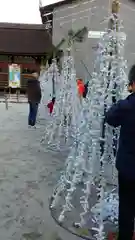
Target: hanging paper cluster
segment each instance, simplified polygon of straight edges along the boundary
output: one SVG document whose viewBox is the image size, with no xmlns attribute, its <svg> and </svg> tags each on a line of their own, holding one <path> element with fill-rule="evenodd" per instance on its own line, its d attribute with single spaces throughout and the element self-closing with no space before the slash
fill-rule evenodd
<svg viewBox="0 0 135 240">
<path fill-rule="evenodd" d="M 54 59 L 50 67 L 48 66 L 47 65 L 46 70 L 41 71 L 40 77 L 39 78 L 41 89 L 42 96 L 41 101 L 39 108 L 38 118 L 39 120 L 44 119 L 44 120 L 48 119 L 49 115 L 49 110 L 47 106 L 49 102 L 51 102 L 53 97 L 56 95 L 58 90 L 60 86 L 61 81 L 61 77 L 59 73 L 58 67 L 55 59 Z"/>
<path fill-rule="evenodd" d="M 76 75 L 73 58 L 72 56 L 69 56 L 64 58 L 61 83 L 58 93 L 56 96 L 56 100 L 54 106 L 53 113 L 52 111 L 52 116 L 49 123 L 46 127 L 45 132 L 42 140 L 46 140 L 49 147 L 53 147 L 58 150 L 59 149 L 65 148 L 65 146 L 67 146 L 71 145 L 73 139 L 76 137 L 77 133 L 77 125 L 76 125 L 80 110 L 81 107 L 77 92 Z"/>
<path fill-rule="evenodd" d="M 117 184 L 116 180 L 115 161 L 118 143 L 119 129 L 120 128 L 114 129 L 103 122 L 101 136 L 101 152 L 100 161 L 99 188 L 98 190 L 99 194 L 99 198 L 98 203 L 95 207 L 95 214 L 99 214 L 96 222 L 99 227 L 99 231 L 97 235 L 96 234 L 97 239 L 104 239 L 104 235 L 103 231 L 105 223 L 104 222 L 104 214 L 108 220 L 116 224 L 118 217 L 118 200 L 117 191 L 115 187 L 115 192 L 112 196 L 110 193 L 112 187 Z M 103 56 L 109 58 L 108 76 L 107 81 L 107 86 L 104 99 L 104 114 L 111 105 L 115 103 L 123 97 L 125 92 L 127 81 L 127 77 L 125 71 L 126 66 L 126 62 L 124 59 L 124 40 L 123 36 L 120 31 L 121 27 L 119 17 L 117 14 L 112 14 L 109 22 L 113 22 L 113 28 L 109 29 L 107 34 L 105 35 L 103 40 L 105 44 L 104 45 L 104 51 Z M 110 173 L 111 179 L 107 179 Z M 106 194 L 110 195 L 106 198 L 105 196 Z M 109 201 L 107 206 L 106 201 Z M 111 169 L 111 172 L 108 171 Z M 109 166 L 110 164 L 110 168 L 109 170 Z"/>
<path fill-rule="evenodd" d="M 95 62 L 95 68 L 89 88 L 87 99 L 82 109 L 82 118 L 77 120 L 78 134 L 77 143 L 74 144 L 66 161 L 66 169 L 62 174 L 60 180 L 55 189 L 51 199 L 50 209 L 56 220 L 72 231 L 74 231 L 70 224 L 71 218 L 75 225 L 80 228 L 84 227 L 90 230 L 87 237 L 91 238 L 93 235 L 97 240 L 101 240 L 105 238 L 105 217 L 115 223 L 115 215 L 118 201 L 117 194 L 112 195 L 110 194 L 117 183 L 116 184 L 115 163 L 115 156 L 117 149 L 117 140 L 119 132 L 119 128 L 115 130 L 111 127 L 106 125 L 104 121 L 105 112 L 112 104 L 121 99 L 125 90 L 127 79 L 125 71 L 126 65 L 124 58 L 124 38 L 120 33 L 118 28 L 118 16 L 112 14 L 109 20 L 113 22 L 113 28 L 109 29 L 100 41 L 97 53 L 97 58 Z M 106 205 L 106 201 L 110 201 L 108 205 Z"/>
<path fill-rule="evenodd" d="M 103 215 L 102 215 L 104 223 L 107 222 L 109 222 L 113 224 L 117 224 L 118 222 L 118 196 L 116 192 L 115 194 L 115 188 L 114 191 L 107 193 L 105 193 L 105 198 L 103 200 L 103 207 L 102 211 Z M 97 204 L 92 207 L 91 212 L 94 213 L 94 219 L 97 223 L 100 209 L 100 207 L 97 202 Z"/>
</svg>

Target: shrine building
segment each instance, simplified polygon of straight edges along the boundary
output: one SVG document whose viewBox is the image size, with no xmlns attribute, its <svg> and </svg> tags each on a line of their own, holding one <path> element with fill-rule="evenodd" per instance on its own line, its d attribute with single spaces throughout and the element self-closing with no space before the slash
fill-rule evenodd
<svg viewBox="0 0 135 240">
<path fill-rule="evenodd" d="M 20 24 L 4 23 L 0 23 L 0 91 L 4 91 L 4 88 L 8 87 L 9 71 L 9 65 L 14 63 L 15 64 L 19 64 L 21 68 L 21 90 L 25 90 L 26 86 L 27 78 L 31 77 L 31 73 L 34 71 L 40 71 L 40 65 L 42 60 L 46 59 L 49 54 L 53 51 L 52 39 L 49 35 L 45 29 L 45 27 L 43 24 L 39 25 L 29 24 Z"/>
</svg>

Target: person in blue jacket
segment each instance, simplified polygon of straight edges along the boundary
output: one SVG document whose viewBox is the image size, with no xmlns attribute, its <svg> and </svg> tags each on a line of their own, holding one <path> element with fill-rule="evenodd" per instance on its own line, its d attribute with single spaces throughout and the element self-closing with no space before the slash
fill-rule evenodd
<svg viewBox="0 0 135 240">
<path fill-rule="evenodd" d="M 132 240 L 133 238 L 134 229 L 135 209 L 135 65 L 133 65 L 129 73 L 129 84 L 128 89 L 131 94 L 125 99 L 119 101 L 110 108 L 106 114 L 105 121 L 110 125 L 114 127 L 120 127 L 119 144 L 116 159 L 116 167 L 118 171 L 119 199 L 119 233 L 118 240 Z"/>
</svg>

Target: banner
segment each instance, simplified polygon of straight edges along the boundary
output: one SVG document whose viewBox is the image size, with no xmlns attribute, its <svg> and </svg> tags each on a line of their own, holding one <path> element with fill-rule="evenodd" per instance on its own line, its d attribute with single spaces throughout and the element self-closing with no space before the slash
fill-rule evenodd
<svg viewBox="0 0 135 240">
<path fill-rule="evenodd" d="M 89 31 L 88 34 L 88 38 L 95 39 L 99 39 L 105 35 L 106 33 L 107 35 L 107 32 L 97 31 Z M 110 32 L 110 35 L 116 37 L 116 36 L 119 37 L 125 41 L 126 39 L 126 34 L 123 32 Z"/>
<path fill-rule="evenodd" d="M 9 66 L 9 87 L 14 88 L 20 88 L 21 86 L 21 69 L 20 65 L 16 64 L 12 64 L 10 65 Z"/>
</svg>

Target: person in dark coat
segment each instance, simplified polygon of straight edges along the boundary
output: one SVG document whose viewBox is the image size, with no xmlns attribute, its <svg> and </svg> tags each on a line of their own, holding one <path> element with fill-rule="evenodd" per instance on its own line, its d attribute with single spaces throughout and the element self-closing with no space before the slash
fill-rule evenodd
<svg viewBox="0 0 135 240">
<path fill-rule="evenodd" d="M 28 125 L 31 126 L 35 126 L 36 122 L 36 120 L 38 109 L 39 104 L 41 100 L 41 93 L 40 82 L 38 80 L 38 75 L 37 73 L 33 73 L 33 75 L 32 73 L 33 79 L 28 80 L 27 93 L 28 96 L 29 110 Z"/>
<path fill-rule="evenodd" d="M 119 235 L 118 240 L 132 240 L 133 236 L 134 229 L 135 209 L 135 65 L 133 65 L 129 73 L 129 84 L 128 89 L 131 94 L 125 99 L 119 101 L 110 108 L 106 114 L 105 121 L 110 125 L 116 128 L 120 126 L 120 131 L 119 144 L 116 159 L 116 167 L 118 171 L 119 197 Z"/>
<path fill-rule="evenodd" d="M 87 82 L 84 86 L 85 89 L 83 93 L 83 98 L 86 98 L 88 91 L 89 81 L 87 81 Z"/>
</svg>

